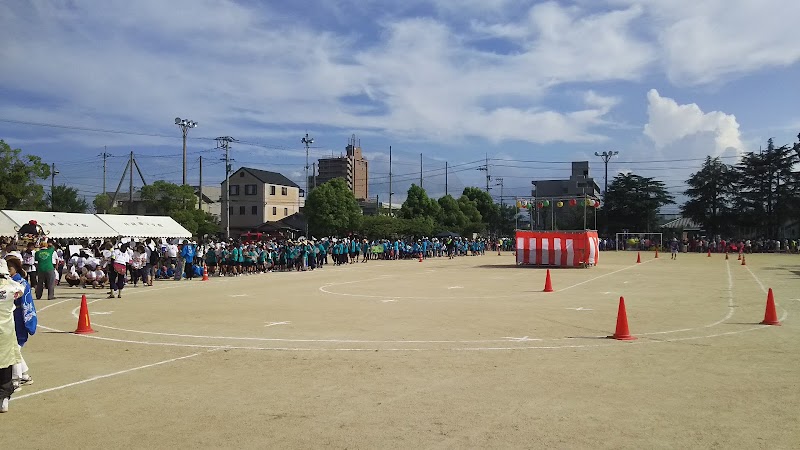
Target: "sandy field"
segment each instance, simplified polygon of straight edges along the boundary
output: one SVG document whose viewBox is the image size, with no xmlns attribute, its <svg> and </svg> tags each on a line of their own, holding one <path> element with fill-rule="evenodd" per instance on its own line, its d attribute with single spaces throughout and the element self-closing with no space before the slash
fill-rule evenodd
<svg viewBox="0 0 800 450">
<path fill-rule="evenodd" d="M 375 261 L 302 273 L 276 273 L 201 281 L 158 281 L 154 287 L 126 288 L 122 299 L 105 300 L 104 290 L 59 287 L 56 301 L 37 301 L 40 328 L 23 350 L 35 382 L 14 394 L 9 413 L 0 415 L 3 448 L 437 448 L 744 448 L 799 448 L 800 435 L 800 255 L 747 255 L 747 266 L 721 255 L 681 254 L 676 262 L 666 254 L 642 253 L 642 264 L 636 264 L 636 252 L 605 252 L 596 268 L 551 270 L 554 292 L 544 294 L 545 269 L 515 267 L 512 253 L 423 261 Z M 633 341 L 613 340 L 620 296 L 624 296 Z M 74 335 L 82 293 L 87 294 L 94 334 Z M 773 289 L 782 326 L 762 326 L 768 287 Z"/>
</svg>

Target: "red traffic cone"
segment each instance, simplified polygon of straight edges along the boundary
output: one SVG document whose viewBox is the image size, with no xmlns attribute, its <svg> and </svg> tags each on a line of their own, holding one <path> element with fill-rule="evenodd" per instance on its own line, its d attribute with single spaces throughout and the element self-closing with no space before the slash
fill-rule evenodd
<svg viewBox="0 0 800 450">
<path fill-rule="evenodd" d="M 781 325 L 778 319 L 774 299 L 773 292 L 771 288 L 768 291 L 767 301 L 764 320 L 760 323 L 766 325 L 772 325 L 779 326 Z"/>
<path fill-rule="evenodd" d="M 707 255 L 709 257 L 711 257 L 711 250 L 709 247 Z"/>
<path fill-rule="evenodd" d="M 421 252 L 419 255 L 419 262 L 422 263 L 423 261 L 423 257 Z"/>
<path fill-rule="evenodd" d="M 737 260 L 741 260 L 742 259 L 742 255 L 743 254 L 739 253 L 737 259 Z"/>
<path fill-rule="evenodd" d="M 741 260 L 741 262 L 742 260 L 741 265 L 744 266 L 746 265 L 746 261 L 745 256 L 742 256 Z"/>
<path fill-rule="evenodd" d="M 638 264 L 641 263 L 641 259 L 640 254 L 641 253 L 637 252 L 637 259 L 636 263 Z"/>
<path fill-rule="evenodd" d="M 87 302 L 86 295 L 82 295 L 80 310 L 78 320 L 77 328 L 74 333 L 77 334 L 84 334 L 95 333 L 91 326 L 90 321 Z"/>
<path fill-rule="evenodd" d="M 203 276 L 201 281 L 208 281 L 209 279 L 208 274 L 208 270 L 206 265 L 204 263 L 203 270 Z"/>
<path fill-rule="evenodd" d="M 655 259 L 658 259 L 659 257 L 659 252 L 657 247 L 655 250 Z"/>
<path fill-rule="evenodd" d="M 629 330 L 626 311 L 624 300 L 624 297 L 620 297 L 617 320 L 616 329 L 614 335 L 608 337 L 618 340 L 636 340 L 637 338 L 631 335 Z"/>
<path fill-rule="evenodd" d="M 547 269 L 546 278 L 545 284 L 543 292 L 554 292 L 553 288 L 552 287 L 551 278 L 549 269 Z"/>
</svg>

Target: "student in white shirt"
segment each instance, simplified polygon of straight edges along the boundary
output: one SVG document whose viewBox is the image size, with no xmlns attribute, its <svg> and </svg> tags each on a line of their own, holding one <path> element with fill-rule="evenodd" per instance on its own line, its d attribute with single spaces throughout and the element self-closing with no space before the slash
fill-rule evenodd
<svg viewBox="0 0 800 450">
<path fill-rule="evenodd" d="M 116 278 L 115 283 L 112 283 L 111 287 L 112 291 L 108 298 L 115 298 L 113 297 L 121 298 L 121 294 L 126 282 L 127 267 L 131 260 L 130 254 L 128 252 L 128 244 L 123 244 L 121 248 L 113 250 L 113 255 L 112 257 L 113 261 L 112 268 L 116 273 Z"/>
</svg>

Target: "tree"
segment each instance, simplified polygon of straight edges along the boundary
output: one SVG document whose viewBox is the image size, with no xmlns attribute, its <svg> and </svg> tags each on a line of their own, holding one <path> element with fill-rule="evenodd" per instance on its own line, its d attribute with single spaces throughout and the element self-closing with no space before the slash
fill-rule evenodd
<svg viewBox="0 0 800 450">
<path fill-rule="evenodd" d="M 111 198 L 108 194 L 102 193 L 94 197 L 93 204 L 95 213 L 102 214 L 122 214 L 122 211 L 120 207 L 112 206 L 111 202 Z"/>
<path fill-rule="evenodd" d="M 47 201 L 53 211 L 69 212 L 74 213 L 85 213 L 88 208 L 88 204 L 84 198 L 80 198 L 77 189 L 63 185 L 54 186 L 53 190 L 47 197 Z"/>
<path fill-rule="evenodd" d="M 516 226 L 516 219 L 517 211 L 515 205 L 500 204 L 497 226 L 495 228 L 500 236 L 513 236 Z"/>
<path fill-rule="evenodd" d="M 684 216 L 703 226 L 705 230 L 713 236 L 730 230 L 733 197 L 735 192 L 735 177 L 731 166 L 721 162 L 719 158 L 713 158 L 707 157 L 700 170 L 692 174 L 686 182 L 689 187 L 684 193 L 690 199 L 681 206 L 681 211 Z"/>
<path fill-rule="evenodd" d="M 736 168 L 737 188 L 736 207 L 739 214 L 740 225 L 747 227 L 755 227 L 768 237 L 774 239 L 782 237 L 780 231 L 784 221 L 793 215 L 792 207 L 796 205 L 800 181 L 798 173 L 791 171 L 795 164 L 800 161 L 800 157 L 787 145 L 775 147 L 773 140 L 769 139 L 766 151 L 757 153 L 750 152 L 745 154 Z"/>
<path fill-rule="evenodd" d="M 475 233 L 480 233 L 486 228 L 481 214 L 478 209 L 475 201 L 464 195 L 462 195 L 458 200 L 459 208 L 466 217 L 467 221 L 464 227 L 460 230 L 459 230 L 462 236 L 468 237 Z"/>
<path fill-rule="evenodd" d="M 400 233 L 402 226 L 399 219 L 388 216 L 364 216 L 361 220 L 359 230 L 359 234 L 370 239 L 382 239 L 395 237 Z"/>
<path fill-rule="evenodd" d="M 141 198 L 144 201 L 148 211 L 153 211 L 159 214 L 171 216 L 173 212 L 189 209 L 194 209 L 194 205 L 197 203 L 195 195 L 194 188 L 188 185 L 179 185 L 161 180 L 158 180 L 151 184 L 141 188 Z"/>
<path fill-rule="evenodd" d="M 320 236 L 331 235 L 343 235 L 358 229 L 360 224 L 361 212 L 357 202 L 352 192 L 348 187 L 344 179 L 336 178 L 317 187 L 308 195 L 305 205 L 305 214 L 308 220 L 309 230 L 312 235 Z"/>
<path fill-rule="evenodd" d="M 48 207 L 45 200 L 43 187 L 36 181 L 47 179 L 50 175 L 50 169 L 48 165 L 42 162 L 40 156 L 26 155 L 21 159 L 21 149 L 13 149 L 4 141 L 0 139 L 0 209 L 39 210 L 44 210 Z"/>
<path fill-rule="evenodd" d="M 467 218 L 463 211 L 461 211 L 458 201 L 450 195 L 445 195 L 437 200 L 440 207 L 440 214 L 437 222 L 442 231 L 452 231 L 461 232 L 467 224 L 468 222 Z"/>
<path fill-rule="evenodd" d="M 482 221 L 487 229 L 492 230 L 498 226 L 500 215 L 499 205 L 496 204 L 492 198 L 487 192 L 476 187 L 466 187 L 462 193 L 462 195 L 473 201 L 477 209 L 480 213 Z"/>
<path fill-rule="evenodd" d="M 657 212 L 663 206 L 674 203 L 674 197 L 668 193 L 663 182 L 650 177 L 643 177 L 631 173 L 617 175 L 608 186 L 605 205 L 608 210 L 609 222 L 609 231 L 627 229 L 632 231 L 647 232 L 657 229 Z"/>
<path fill-rule="evenodd" d="M 148 210 L 160 215 L 167 215 L 171 217 L 194 235 L 201 237 L 209 235 L 216 235 L 219 231 L 219 225 L 213 215 L 196 208 L 196 199 L 194 190 L 191 186 L 174 184 L 161 180 L 157 180 L 153 184 L 141 187 L 141 197 Z"/>
<path fill-rule="evenodd" d="M 429 218 L 433 220 L 437 219 L 440 213 L 440 208 L 438 203 L 434 200 L 429 198 L 425 190 L 413 183 L 407 192 L 407 199 L 402 205 L 399 214 L 400 218 L 412 219 L 422 217 Z"/>
</svg>

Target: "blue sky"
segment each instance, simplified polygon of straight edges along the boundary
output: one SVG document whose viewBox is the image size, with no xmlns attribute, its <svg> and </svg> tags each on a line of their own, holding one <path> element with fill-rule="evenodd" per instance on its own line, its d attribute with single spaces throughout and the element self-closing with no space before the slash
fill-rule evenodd
<svg viewBox="0 0 800 450">
<path fill-rule="evenodd" d="M 102 190 L 102 164 L 98 154 L 109 149 L 108 184 L 113 191 L 131 150 L 147 178 L 181 182 L 181 139 L 173 118 L 179 116 L 200 122 L 188 141 L 189 182 L 198 182 L 198 156 L 204 157 L 204 184 L 219 183 L 224 175 L 212 137 L 230 135 L 242 141 L 233 146 L 234 167 L 250 166 L 284 173 L 302 186 L 305 153 L 299 139 L 307 132 L 315 138 L 311 159 L 343 152 L 350 134 L 357 134 L 371 166 L 371 194 L 388 200 L 388 146 L 393 146 L 396 201 L 401 201 L 410 182 L 418 180 L 419 154 L 423 154 L 424 185 L 432 196 L 444 194 L 444 161 L 454 167 L 449 176 L 449 191 L 457 194 L 465 185 L 486 185 L 478 161 L 490 157 L 490 174 L 503 178 L 505 196 L 529 194 L 531 180 L 566 177 L 571 160 L 591 160 L 593 173 L 602 185 L 602 164 L 594 151 L 617 150 L 621 155 L 610 164 L 610 173 L 628 170 L 662 179 L 676 194 L 684 189 L 682 182 L 698 163 L 692 159 L 755 150 L 771 136 L 780 144 L 794 142 L 800 129 L 800 51 L 794 31 L 800 3 L 791 1 L 587 0 L 540 2 L 509 0 L 390 0 L 244 1 L 225 0 L 106 2 L 38 0 L 0 3 L 0 139 L 57 165 L 57 182 L 74 186 L 90 199 Z M 52 128 L 18 122 L 58 125 Z M 552 161 L 540 164 L 516 161 Z"/>
</svg>

